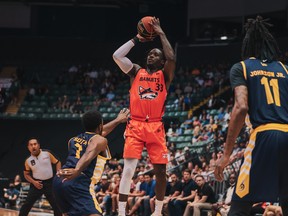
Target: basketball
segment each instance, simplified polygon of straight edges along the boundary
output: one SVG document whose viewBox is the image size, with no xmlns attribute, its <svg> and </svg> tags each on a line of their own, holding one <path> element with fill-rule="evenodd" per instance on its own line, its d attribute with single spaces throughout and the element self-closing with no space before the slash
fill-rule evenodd
<svg viewBox="0 0 288 216">
<path fill-rule="evenodd" d="M 137 27 L 138 34 L 143 37 L 147 39 L 152 39 L 157 36 L 157 35 L 152 26 L 150 23 L 153 18 L 152 16 L 148 16 L 144 17 L 138 22 Z"/>
</svg>

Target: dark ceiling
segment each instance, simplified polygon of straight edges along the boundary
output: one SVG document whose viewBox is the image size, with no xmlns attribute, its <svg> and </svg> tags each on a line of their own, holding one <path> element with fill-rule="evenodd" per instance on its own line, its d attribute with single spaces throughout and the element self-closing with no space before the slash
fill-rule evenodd
<svg viewBox="0 0 288 216">
<path fill-rule="evenodd" d="M 22 3 L 29 5 L 33 5 L 62 6 L 67 6 L 98 7 L 128 7 L 140 5 L 144 4 L 151 5 L 155 5 L 155 4 L 159 5 L 164 4 L 175 5 L 180 3 L 184 1 L 182 0 L 10 0 L 8 1 L 0 0 L 0 2 L 5 2 L 9 3 L 13 2 Z"/>
</svg>

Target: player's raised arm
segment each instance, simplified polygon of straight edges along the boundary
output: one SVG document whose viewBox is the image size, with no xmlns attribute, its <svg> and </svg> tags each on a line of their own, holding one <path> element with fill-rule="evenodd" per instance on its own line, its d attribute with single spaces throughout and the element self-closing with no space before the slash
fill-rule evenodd
<svg viewBox="0 0 288 216">
<path fill-rule="evenodd" d="M 125 123 L 127 121 L 130 114 L 130 110 L 126 108 L 123 108 L 119 113 L 117 117 L 113 120 L 109 122 L 103 126 L 102 136 L 107 136 L 115 127 L 121 123 Z"/>
<path fill-rule="evenodd" d="M 164 66 L 164 71 L 166 82 L 167 89 L 168 89 L 170 84 L 172 81 L 174 77 L 174 73 L 176 65 L 176 61 L 174 51 L 172 47 L 160 25 L 160 21 L 159 18 L 155 18 L 155 16 L 151 21 L 151 25 L 153 26 L 154 30 L 159 36 L 162 44 L 164 55 L 166 60 Z"/>
</svg>

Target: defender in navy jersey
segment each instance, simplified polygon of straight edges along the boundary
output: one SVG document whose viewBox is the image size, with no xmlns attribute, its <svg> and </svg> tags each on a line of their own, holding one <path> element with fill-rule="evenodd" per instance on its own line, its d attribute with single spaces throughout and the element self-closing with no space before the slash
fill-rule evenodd
<svg viewBox="0 0 288 216">
<path fill-rule="evenodd" d="M 243 163 L 241 167 L 232 201 L 231 207 L 229 215 L 245 216 L 248 215 L 253 204 L 257 202 L 280 202 L 283 211 L 283 215 L 288 215 L 288 172 L 286 171 L 288 150 L 288 67 L 278 60 L 279 49 L 276 41 L 266 27 L 270 25 L 259 16 L 255 19 L 249 19 L 245 27 L 247 31 L 242 47 L 242 55 L 243 61 L 234 65 L 231 70 L 230 75 L 231 84 L 234 91 L 235 98 L 235 102 L 231 116 L 223 157 L 217 164 L 215 170 L 215 177 L 219 180 L 224 180 L 223 171 L 225 167 L 229 162 L 229 158 L 232 152 L 235 141 L 244 123 L 247 112 L 252 126 L 252 131 L 250 135 L 250 139 L 245 151 Z"/>
<path fill-rule="evenodd" d="M 94 188 L 95 184 L 98 183 L 102 175 L 106 161 L 110 159 L 111 157 L 105 136 L 109 133 L 120 123 L 126 122 L 129 114 L 129 109 L 122 109 L 118 115 L 117 118 L 103 126 L 103 120 L 101 114 L 97 111 L 88 111 L 83 115 L 82 120 L 86 132 L 80 134 L 70 139 L 68 144 L 69 150 L 68 156 L 66 162 L 54 178 L 53 185 L 53 193 L 54 191 L 56 201 L 62 212 L 66 215 L 72 216 L 95 215 L 102 215 L 102 211 L 96 199 Z"/>
</svg>

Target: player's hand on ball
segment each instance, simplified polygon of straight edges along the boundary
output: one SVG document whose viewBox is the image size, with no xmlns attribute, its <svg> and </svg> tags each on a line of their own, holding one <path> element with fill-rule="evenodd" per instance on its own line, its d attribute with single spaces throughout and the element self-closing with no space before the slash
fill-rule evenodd
<svg viewBox="0 0 288 216">
<path fill-rule="evenodd" d="M 140 35 L 141 34 L 137 34 L 136 36 L 139 40 L 141 42 L 146 42 L 153 41 L 154 38 L 145 38 Z"/>
<path fill-rule="evenodd" d="M 160 21 L 159 18 L 153 17 L 153 20 L 152 18 L 150 23 L 152 26 L 157 35 L 164 34 L 164 32 L 161 27 L 160 25 Z"/>
</svg>

